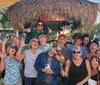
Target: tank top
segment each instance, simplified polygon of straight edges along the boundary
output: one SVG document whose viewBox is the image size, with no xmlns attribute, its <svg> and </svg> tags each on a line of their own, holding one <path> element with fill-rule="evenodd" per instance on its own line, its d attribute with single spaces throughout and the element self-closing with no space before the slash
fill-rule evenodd
<svg viewBox="0 0 100 85">
<path fill-rule="evenodd" d="M 84 58 L 80 66 L 76 66 L 73 61 L 72 59 L 71 61 L 71 65 L 69 71 L 69 76 L 68 85 L 75 85 L 79 82 L 83 80 L 88 74 L 88 73 L 85 60 Z M 87 81 L 85 84 L 82 85 L 88 85 Z"/>
</svg>

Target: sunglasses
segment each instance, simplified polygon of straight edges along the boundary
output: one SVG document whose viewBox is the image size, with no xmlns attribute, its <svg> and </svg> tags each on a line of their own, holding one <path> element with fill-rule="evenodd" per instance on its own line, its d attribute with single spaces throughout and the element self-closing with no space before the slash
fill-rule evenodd
<svg viewBox="0 0 100 85">
<path fill-rule="evenodd" d="M 38 43 L 38 41 L 36 40 L 32 40 L 32 42 Z"/>
<path fill-rule="evenodd" d="M 73 54 L 77 54 L 75 53 L 79 54 L 82 52 L 79 51 L 73 51 Z"/>
<path fill-rule="evenodd" d="M 38 24 L 38 26 L 44 26 L 42 24 Z"/>
<path fill-rule="evenodd" d="M 17 50 L 19 48 L 15 45 L 12 45 L 11 48 Z"/>
</svg>

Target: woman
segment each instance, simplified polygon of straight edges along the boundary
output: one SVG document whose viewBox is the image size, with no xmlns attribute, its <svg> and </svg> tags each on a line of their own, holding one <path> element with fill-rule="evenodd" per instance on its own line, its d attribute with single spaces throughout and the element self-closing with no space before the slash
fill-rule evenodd
<svg viewBox="0 0 100 85">
<path fill-rule="evenodd" d="M 72 60 L 68 60 L 66 61 L 65 72 L 65 76 L 69 76 L 68 85 L 88 85 L 88 83 L 87 82 L 91 75 L 91 70 L 90 65 L 88 60 L 83 59 L 79 56 L 81 56 L 81 48 L 78 46 L 74 46 L 72 52 L 73 52 L 73 56 Z"/>
<path fill-rule="evenodd" d="M 83 45 L 87 46 L 88 48 L 90 43 L 90 38 L 88 34 L 84 34 L 83 37 Z"/>
<path fill-rule="evenodd" d="M 100 60 L 100 48 L 98 48 L 96 52 L 96 54 L 99 58 Z"/>
<path fill-rule="evenodd" d="M 7 54 L 8 53 L 6 57 L 5 56 L 5 61 L 3 65 L 2 64 L 2 69 L 3 71 L 5 67 L 5 72 L 4 81 L 4 85 L 22 85 L 22 81 L 20 71 L 20 62 L 17 60 L 16 60 L 15 56 L 17 51 L 17 47 L 12 45 L 10 45 L 7 50 Z"/>
<path fill-rule="evenodd" d="M 87 50 L 84 54 L 84 57 L 89 60 L 90 60 L 91 56 L 96 55 L 96 52 L 99 46 L 98 42 L 95 40 L 93 40 L 90 44 L 88 51 Z"/>
<path fill-rule="evenodd" d="M 98 68 L 100 64 L 100 59 L 96 56 L 92 56 L 90 60 L 91 70 L 91 80 L 90 78 L 88 82 L 89 84 L 90 85 L 97 85 L 97 84 L 98 78 L 100 82 L 100 69 Z"/>
<path fill-rule="evenodd" d="M 37 77 L 37 72 L 35 68 L 34 67 L 35 61 L 37 57 L 42 51 L 37 49 L 38 47 L 38 39 L 37 38 L 33 38 L 30 42 L 29 46 L 30 45 L 29 47 L 31 48 L 28 50 L 24 50 L 26 51 L 22 52 L 22 49 L 24 45 L 24 40 L 22 40 L 20 47 L 16 55 L 16 59 L 21 61 L 22 60 L 24 59 L 25 68 L 24 73 L 24 81 L 25 85 L 34 85 L 34 83 Z"/>
</svg>

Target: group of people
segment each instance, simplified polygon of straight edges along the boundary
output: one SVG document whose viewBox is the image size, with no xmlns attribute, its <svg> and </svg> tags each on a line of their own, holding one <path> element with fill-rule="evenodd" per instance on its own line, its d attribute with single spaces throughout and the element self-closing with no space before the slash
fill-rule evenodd
<svg viewBox="0 0 100 85">
<path fill-rule="evenodd" d="M 8 39 L 4 39 L 0 45 L 0 73 L 2 73 L 4 69 L 5 70 L 4 79 L 3 78 L 4 85 L 97 85 L 97 81 L 98 83 L 100 80 L 100 51 L 99 44 L 97 39 L 91 40 L 88 34 L 81 35 L 81 33 L 78 33 L 74 34 L 72 38 L 73 38 L 74 42 L 72 43 L 68 42 L 67 40 L 67 36 L 64 34 L 60 34 L 57 41 L 58 41 L 56 44 L 52 45 L 49 43 L 47 43 L 47 34 L 52 32 L 51 31 L 50 29 L 46 29 L 46 30 L 43 28 L 44 26 L 43 22 L 39 21 L 36 25 L 35 28 L 23 29 L 23 33 L 24 31 L 26 34 L 26 39 L 21 39 L 15 36 L 12 36 L 12 40 L 13 42 L 8 46 L 6 46 Z"/>
</svg>

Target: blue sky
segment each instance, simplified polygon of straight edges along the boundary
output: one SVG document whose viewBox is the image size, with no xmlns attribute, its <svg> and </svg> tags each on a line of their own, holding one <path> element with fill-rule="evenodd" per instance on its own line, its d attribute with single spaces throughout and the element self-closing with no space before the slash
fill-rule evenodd
<svg viewBox="0 0 100 85">
<path fill-rule="evenodd" d="M 100 3 L 100 0 L 88 0 L 92 2 Z"/>
</svg>

